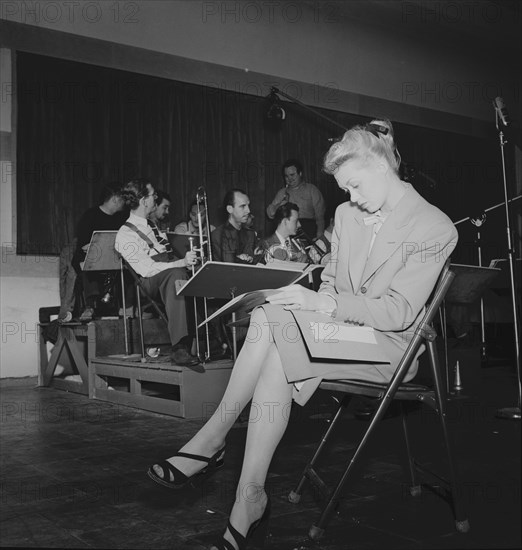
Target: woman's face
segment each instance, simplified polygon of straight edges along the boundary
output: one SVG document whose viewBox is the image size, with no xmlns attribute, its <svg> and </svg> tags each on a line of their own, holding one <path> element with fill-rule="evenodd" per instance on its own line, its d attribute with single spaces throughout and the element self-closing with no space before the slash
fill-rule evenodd
<svg viewBox="0 0 522 550">
<path fill-rule="evenodd" d="M 374 160 L 370 158 L 364 161 L 358 159 L 350 160 L 341 165 L 335 173 L 334 176 L 340 188 L 350 192 L 350 201 L 358 205 L 360 209 L 364 210 L 370 213 L 374 213 L 386 205 L 390 190 L 390 184 L 388 180 L 385 176 L 388 168 L 384 161 Z"/>
</svg>

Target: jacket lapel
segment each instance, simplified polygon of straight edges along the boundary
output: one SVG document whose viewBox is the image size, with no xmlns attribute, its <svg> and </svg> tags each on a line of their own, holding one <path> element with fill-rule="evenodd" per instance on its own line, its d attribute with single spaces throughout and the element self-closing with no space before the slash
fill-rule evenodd
<svg viewBox="0 0 522 550">
<path fill-rule="evenodd" d="M 361 283 L 364 284 L 375 272 L 403 243 L 409 233 L 412 222 L 412 217 L 415 211 L 419 196 L 415 190 L 410 186 L 395 208 L 390 214 L 377 234 L 373 247 L 362 274 Z M 369 243 L 365 250 L 367 251 L 369 247 Z"/>
<path fill-rule="evenodd" d="M 355 222 L 349 230 L 350 253 L 348 266 L 353 292 L 357 292 L 362 274 L 367 260 L 367 256 L 373 230 L 373 226 L 366 226 L 363 221 L 363 217 L 368 214 L 358 211 L 353 218 Z"/>
</svg>

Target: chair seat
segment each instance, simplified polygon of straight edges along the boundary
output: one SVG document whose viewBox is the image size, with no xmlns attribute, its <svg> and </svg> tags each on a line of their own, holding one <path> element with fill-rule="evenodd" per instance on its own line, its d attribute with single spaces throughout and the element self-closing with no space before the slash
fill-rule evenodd
<svg viewBox="0 0 522 550">
<path fill-rule="evenodd" d="M 388 384 L 382 383 L 358 380 L 324 380 L 319 387 L 324 390 L 378 398 L 382 397 L 386 391 Z M 427 386 L 413 383 L 404 383 L 399 386 L 394 396 L 395 400 L 424 400 L 427 395 L 432 396 L 433 390 Z"/>
</svg>

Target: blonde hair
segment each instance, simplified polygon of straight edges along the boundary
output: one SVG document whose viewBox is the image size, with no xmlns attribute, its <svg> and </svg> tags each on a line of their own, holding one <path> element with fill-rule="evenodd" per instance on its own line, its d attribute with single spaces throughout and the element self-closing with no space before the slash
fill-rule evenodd
<svg viewBox="0 0 522 550">
<path fill-rule="evenodd" d="M 322 169 L 329 174 L 334 174 L 340 166 L 349 160 L 355 160 L 384 159 L 397 175 L 400 163 L 400 157 L 395 145 L 393 127 L 389 119 L 374 119 L 369 124 L 356 126 L 347 131 L 340 140 L 333 144 L 325 156 Z"/>
</svg>

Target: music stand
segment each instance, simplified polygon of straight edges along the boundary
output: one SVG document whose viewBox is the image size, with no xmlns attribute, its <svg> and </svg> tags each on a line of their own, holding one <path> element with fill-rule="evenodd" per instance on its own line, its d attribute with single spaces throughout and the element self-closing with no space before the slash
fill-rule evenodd
<svg viewBox="0 0 522 550">
<path fill-rule="evenodd" d="M 120 260 L 115 248 L 115 242 L 117 231 L 93 231 L 91 238 L 82 267 L 82 271 L 111 271 L 120 269 Z"/>
<path fill-rule="evenodd" d="M 181 295 L 214 298 L 229 299 L 246 292 L 265 289 L 273 289 L 292 284 L 308 274 L 300 270 L 281 268 L 275 268 L 259 265 L 252 265 L 210 261 L 205 263 L 193 277 L 187 281 L 176 292 Z"/>
<path fill-rule="evenodd" d="M 482 267 L 478 266 L 457 264 L 451 264 L 450 270 L 455 273 L 455 277 L 445 297 L 443 304 L 443 317 L 444 343 L 446 374 L 446 386 L 448 395 L 450 394 L 449 381 L 449 371 L 446 328 L 446 317 L 445 304 L 450 303 L 458 305 L 470 305 L 480 300 L 485 290 L 489 288 L 492 282 L 499 274 L 501 270 L 497 268 Z"/>
<path fill-rule="evenodd" d="M 186 282 L 181 281 L 177 289 L 178 295 L 226 299 L 228 300 L 246 292 L 265 289 L 276 289 L 293 283 L 308 277 L 308 272 L 289 268 L 274 268 L 260 265 L 234 264 L 236 263 L 210 261 L 205 263 L 193 277 Z M 235 360 L 237 356 L 237 350 L 235 317 L 236 313 L 232 312 L 233 355 Z"/>
</svg>

